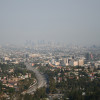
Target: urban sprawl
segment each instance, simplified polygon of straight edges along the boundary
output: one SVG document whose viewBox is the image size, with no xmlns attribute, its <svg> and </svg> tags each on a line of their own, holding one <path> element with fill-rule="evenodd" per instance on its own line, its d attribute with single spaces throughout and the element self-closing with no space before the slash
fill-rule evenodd
<svg viewBox="0 0 100 100">
<path fill-rule="evenodd" d="M 12 45 L 0 46 L 0 100 L 52 100 L 99 100 L 100 98 L 99 94 L 97 93 L 100 93 L 100 47 L 95 45 L 88 47 L 77 46 L 75 45 L 69 46 L 57 44 L 53 44 L 47 43 L 49 44 L 45 44 L 31 45 L 27 44 L 24 46 L 18 46 Z"/>
</svg>

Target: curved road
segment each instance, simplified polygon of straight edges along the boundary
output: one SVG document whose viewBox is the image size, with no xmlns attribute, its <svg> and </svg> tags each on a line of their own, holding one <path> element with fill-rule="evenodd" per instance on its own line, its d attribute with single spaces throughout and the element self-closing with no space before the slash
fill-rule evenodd
<svg viewBox="0 0 100 100">
<path fill-rule="evenodd" d="M 34 93 L 34 90 L 35 92 L 38 88 L 45 87 L 47 86 L 47 82 L 44 76 L 45 75 L 40 74 L 40 73 L 37 69 L 32 67 L 30 64 L 26 63 L 25 64 L 28 70 L 30 70 L 34 72 L 37 80 L 37 84 L 32 86 L 30 87 L 32 88 L 30 88 L 25 92 L 30 94 Z"/>
</svg>

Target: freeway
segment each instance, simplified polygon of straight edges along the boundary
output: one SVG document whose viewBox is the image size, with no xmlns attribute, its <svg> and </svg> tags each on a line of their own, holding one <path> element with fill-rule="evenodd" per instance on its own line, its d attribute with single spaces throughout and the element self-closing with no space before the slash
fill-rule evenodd
<svg viewBox="0 0 100 100">
<path fill-rule="evenodd" d="M 32 88 L 30 88 L 25 92 L 31 94 L 35 92 L 38 88 L 45 87 L 47 86 L 47 82 L 44 75 L 39 72 L 38 69 L 32 67 L 30 64 L 26 63 L 25 64 L 28 70 L 30 70 L 34 72 L 37 80 L 37 84 L 36 84 L 32 86 L 30 87 Z"/>
</svg>

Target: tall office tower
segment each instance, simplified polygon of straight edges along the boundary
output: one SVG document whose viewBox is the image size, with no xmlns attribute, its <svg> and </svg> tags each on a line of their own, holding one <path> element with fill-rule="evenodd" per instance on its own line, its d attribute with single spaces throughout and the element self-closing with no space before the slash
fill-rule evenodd
<svg viewBox="0 0 100 100">
<path fill-rule="evenodd" d="M 70 65 L 69 64 L 69 59 L 67 57 L 66 66 Z"/>
<path fill-rule="evenodd" d="M 93 56 L 91 52 L 90 56 L 91 60 L 93 60 Z"/>
<path fill-rule="evenodd" d="M 69 63 L 70 66 L 78 66 L 78 61 L 71 60 Z"/>
<path fill-rule="evenodd" d="M 90 55 L 91 54 L 87 53 L 85 55 L 86 60 L 90 60 Z"/>
<path fill-rule="evenodd" d="M 64 61 L 64 65 L 66 65 L 67 61 L 67 59 L 65 58 L 62 60 Z"/>
<path fill-rule="evenodd" d="M 85 57 L 87 61 L 88 60 L 93 60 L 93 56 L 92 53 L 86 53 Z"/>
<path fill-rule="evenodd" d="M 78 64 L 78 66 L 83 66 L 84 64 L 84 60 L 83 59 L 79 59 Z"/>
</svg>

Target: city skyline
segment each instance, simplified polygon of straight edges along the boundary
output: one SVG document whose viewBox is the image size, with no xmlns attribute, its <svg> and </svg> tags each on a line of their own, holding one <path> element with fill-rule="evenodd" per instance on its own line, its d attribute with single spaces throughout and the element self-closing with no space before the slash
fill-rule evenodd
<svg viewBox="0 0 100 100">
<path fill-rule="evenodd" d="M 95 0 L 83 0 L 85 1 L 75 0 L 77 1 L 71 0 L 73 1 L 66 0 L 60 1 L 62 0 L 57 0 L 53 1 L 53 0 L 48 1 L 44 0 L 40 1 L 29 1 L 25 0 L 19 1 L 8 0 L 10 1 L 2 0 L 0 2 L 0 44 L 8 44 L 6 43 L 15 44 L 21 44 L 25 43 L 26 40 L 36 41 L 41 40 L 59 42 L 69 44 L 89 45 L 93 45 L 94 44 L 99 45 L 100 41 L 99 36 L 100 38 L 100 11 L 99 13 L 100 6 L 100 2 L 99 0 L 93 1 Z"/>
</svg>

